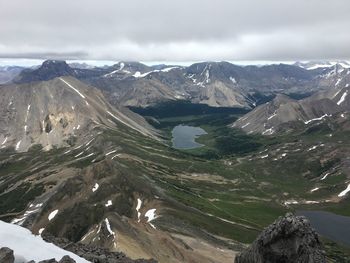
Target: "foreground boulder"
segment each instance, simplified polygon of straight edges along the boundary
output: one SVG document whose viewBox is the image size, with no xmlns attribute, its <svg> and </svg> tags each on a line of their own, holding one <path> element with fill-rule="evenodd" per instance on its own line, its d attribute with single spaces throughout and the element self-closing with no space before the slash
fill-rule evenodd
<svg viewBox="0 0 350 263">
<path fill-rule="evenodd" d="M 0 249 L 0 262 L 3 263 L 13 263 L 14 261 L 14 255 L 13 250 L 9 249 L 11 248 L 4 247 Z"/>
<path fill-rule="evenodd" d="M 265 229 L 249 248 L 236 257 L 235 263 L 325 263 L 326 261 L 325 254 L 322 243 L 320 242 L 318 234 L 311 228 L 310 224 L 306 218 L 301 216 L 295 216 L 289 213 L 285 216 L 281 217 Z"/>
</svg>

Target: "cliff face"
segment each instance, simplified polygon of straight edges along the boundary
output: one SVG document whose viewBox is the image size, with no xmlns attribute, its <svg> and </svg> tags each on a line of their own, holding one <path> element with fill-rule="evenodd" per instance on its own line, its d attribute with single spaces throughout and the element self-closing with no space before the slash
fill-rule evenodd
<svg viewBox="0 0 350 263">
<path fill-rule="evenodd" d="M 291 263 L 295 262 L 302 263 L 321 263 L 326 262 L 323 246 L 316 232 L 312 229 L 308 220 L 304 217 L 287 214 L 287 215 L 278 219 L 272 224 L 265 229 L 249 248 L 236 257 L 235 263 Z"/>
</svg>

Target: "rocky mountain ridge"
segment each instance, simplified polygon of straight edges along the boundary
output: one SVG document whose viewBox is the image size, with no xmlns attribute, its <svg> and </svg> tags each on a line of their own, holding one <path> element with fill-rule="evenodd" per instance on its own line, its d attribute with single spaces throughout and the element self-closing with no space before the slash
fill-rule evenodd
<svg viewBox="0 0 350 263">
<path fill-rule="evenodd" d="M 321 122 L 328 118 L 343 118 L 343 115 L 350 110 L 350 103 L 348 95 L 350 91 L 350 69 L 344 69 L 340 70 L 327 72 L 326 79 L 330 86 L 329 90 L 323 91 L 319 91 L 311 96 L 304 99 L 298 100 L 293 99 L 285 95 L 280 94 L 273 100 L 256 108 L 235 122 L 232 126 L 243 130 L 248 133 L 259 133 L 265 135 L 270 135 L 280 131 L 285 131 L 292 130 L 297 127 L 304 126 Z"/>
<path fill-rule="evenodd" d="M 82 67 L 73 68 L 63 61 L 49 61 L 44 62 L 42 66 L 36 69 L 27 69 L 14 79 L 13 83 L 23 83 L 50 79 L 61 76 L 72 76 L 102 90 L 111 104 L 128 106 L 145 107 L 166 101 L 186 100 L 196 103 L 201 103 L 216 107 L 236 107 L 253 108 L 279 93 L 301 96 L 307 96 L 321 90 L 329 90 L 329 83 L 327 76 L 335 68 L 346 68 L 341 64 L 309 70 L 299 66 L 282 64 L 276 65 L 254 66 L 240 66 L 225 62 L 208 62 L 196 63 L 188 67 L 163 65 L 149 66 L 136 62 L 120 62 L 112 66 L 100 68 Z"/>
<path fill-rule="evenodd" d="M 72 77 L 60 77 L 47 81 L 31 82 L 27 84 L 13 84 L 0 87 L 0 105 L 4 105 L 0 110 L 0 137 L 1 149 L 12 148 L 17 151 L 27 151 L 31 146 L 41 145 L 46 151 L 55 147 L 72 146 L 76 141 L 80 141 L 88 134 L 92 136 L 97 134 L 99 129 L 114 129 L 118 126 L 125 126 L 145 135 L 146 136 L 153 136 L 154 132 L 152 128 L 139 116 L 122 107 L 116 108 L 110 105 L 99 90 L 83 83 Z"/>
</svg>

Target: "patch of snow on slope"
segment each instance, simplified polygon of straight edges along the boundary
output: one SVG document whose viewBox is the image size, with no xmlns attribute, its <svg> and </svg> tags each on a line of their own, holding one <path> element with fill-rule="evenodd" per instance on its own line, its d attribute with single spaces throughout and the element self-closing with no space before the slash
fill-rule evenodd
<svg viewBox="0 0 350 263">
<path fill-rule="evenodd" d="M 210 75 L 209 70 L 206 70 L 205 77 L 206 75 L 206 78 L 205 82 L 208 83 L 210 82 Z"/>
<path fill-rule="evenodd" d="M 34 206 L 32 203 L 29 207 L 29 209 L 25 212 L 21 218 L 16 218 L 11 221 L 12 224 L 22 225 L 24 223 L 28 216 L 35 213 L 39 211 L 39 210 L 42 205 L 43 204 L 38 204 Z"/>
<path fill-rule="evenodd" d="M 25 122 L 27 122 L 28 117 L 31 106 L 32 105 L 28 105 L 25 119 Z"/>
<path fill-rule="evenodd" d="M 348 184 L 347 188 L 345 190 L 338 194 L 338 197 L 342 197 L 346 195 L 350 190 L 350 184 Z"/>
<path fill-rule="evenodd" d="M 111 151 L 105 154 L 107 155 L 104 156 L 107 156 L 116 152 L 118 150 L 115 150 Z"/>
<path fill-rule="evenodd" d="M 2 143 L 1 145 L 3 145 L 7 142 L 8 138 L 7 136 Z"/>
<path fill-rule="evenodd" d="M 55 216 L 56 216 L 59 210 L 55 209 L 57 210 L 55 210 L 49 214 L 48 218 L 50 222 Z"/>
<path fill-rule="evenodd" d="M 268 157 L 269 155 L 267 153 L 266 155 L 259 157 L 262 159 L 264 159 Z"/>
<path fill-rule="evenodd" d="M 180 67 L 167 67 L 169 68 L 165 68 L 161 70 L 153 70 L 148 72 L 142 73 L 141 73 L 138 71 L 134 73 L 133 77 L 137 78 L 141 78 L 145 77 L 150 74 L 152 73 L 161 72 L 169 72 L 174 69 L 178 68 Z"/>
<path fill-rule="evenodd" d="M 72 89 L 77 93 L 84 99 L 85 99 L 85 97 L 79 90 L 75 88 L 70 84 L 63 79 L 62 78 L 58 78 L 66 84 L 66 85 Z"/>
<path fill-rule="evenodd" d="M 285 200 L 284 205 L 297 204 L 298 204 L 298 202 L 294 200 L 289 200 L 291 201 L 286 201 Z"/>
<path fill-rule="evenodd" d="M 107 217 L 105 220 L 105 222 L 106 226 L 109 233 L 115 237 L 115 232 L 112 231 L 110 223 Z"/>
<path fill-rule="evenodd" d="M 42 234 L 45 229 L 46 228 L 40 228 L 38 232 L 40 236 Z"/>
<path fill-rule="evenodd" d="M 344 102 L 345 99 L 348 93 L 348 91 L 345 91 L 338 102 L 337 101 L 337 105 L 339 105 Z"/>
<path fill-rule="evenodd" d="M 277 115 L 277 111 L 275 111 L 272 115 L 267 118 L 267 120 L 269 120 L 273 118 Z"/>
<path fill-rule="evenodd" d="M 21 140 L 18 142 L 17 143 L 15 149 L 16 150 L 18 150 L 20 146 L 21 142 Z"/>
<path fill-rule="evenodd" d="M 180 67 L 174 66 L 176 67 L 171 67 L 165 68 L 160 71 L 164 72 L 170 72 L 171 70 L 179 68 Z"/>
<path fill-rule="evenodd" d="M 235 78 L 234 77 L 230 77 L 230 81 L 231 80 L 233 84 L 236 84 L 237 82 Z"/>
<path fill-rule="evenodd" d="M 335 86 L 338 86 L 342 79 L 340 78 L 339 78 L 336 83 Z"/>
<path fill-rule="evenodd" d="M 251 123 L 249 122 L 247 123 L 241 127 L 242 129 L 246 127 Z"/>
<path fill-rule="evenodd" d="M 331 116 L 332 115 L 325 114 L 324 115 L 318 118 L 311 119 L 307 121 L 306 121 L 303 123 L 308 124 L 314 121 L 318 121 L 323 119 L 323 118 Z"/>
<path fill-rule="evenodd" d="M 15 225 L 7 223 L 0 221 L 0 247 L 9 247 L 14 250 L 15 262 L 26 262 L 30 260 L 33 260 L 37 262 L 48 259 L 55 258 L 58 262 L 63 256 L 67 255 L 74 259 L 78 263 L 88 263 L 88 261 L 70 252 L 56 246 L 51 243 L 45 242 L 40 236 L 36 236 L 31 233 L 28 229 Z"/>
<path fill-rule="evenodd" d="M 139 211 L 141 207 L 142 203 L 142 201 L 139 197 L 137 200 L 137 204 L 136 209 L 138 216 L 138 222 L 140 222 L 140 218 L 141 214 Z"/>
<path fill-rule="evenodd" d="M 85 152 L 83 151 L 78 154 L 74 156 L 76 158 L 80 156 Z"/>
<path fill-rule="evenodd" d="M 311 147 L 306 151 L 311 151 L 317 148 L 319 146 L 316 145 Z"/>
<path fill-rule="evenodd" d="M 111 160 L 115 159 L 115 158 L 120 156 L 122 154 L 118 154 L 114 155 L 111 159 Z"/>
<path fill-rule="evenodd" d="M 314 192 L 320 189 L 317 187 L 313 189 L 309 192 Z"/>
<path fill-rule="evenodd" d="M 93 192 L 97 191 L 99 187 L 99 184 L 97 183 L 95 183 L 94 187 L 92 189 Z"/>
<path fill-rule="evenodd" d="M 271 135 L 275 132 L 274 131 L 273 127 L 270 128 L 265 130 L 262 134 L 263 135 Z"/>
<path fill-rule="evenodd" d="M 149 210 L 145 213 L 145 217 L 149 218 L 148 219 L 147 222 L 155 229 L 157 228 L 150 222 L 157 218 L 156 215 L 156 209 L 151 209 Z"/>
<path fill-rule="evenodd" d="M 112 205 L 112 201 L 110 200 L 109 199 L 105 205 L 107 207 L 108 207 Z"/>
<path fill-rule="evenodd" d="M 325 180 L 330 173 L 326 173 L 320 180 Z"/>
</svg>

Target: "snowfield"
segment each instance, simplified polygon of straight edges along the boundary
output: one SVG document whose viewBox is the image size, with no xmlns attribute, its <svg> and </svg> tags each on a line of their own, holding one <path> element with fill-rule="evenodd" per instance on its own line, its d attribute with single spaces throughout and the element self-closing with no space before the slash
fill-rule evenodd
<svg viewBox="0 0 350 263">
<path fill-rule="evenodd" d="M 16 263 L 29 262 L 27 261 L 33 260 L 37 262 L 48 259 L 55 258 L 58 262 L 63 256 L 67 255 L 74 259 L 78 263 L 87 263 L 90 262 L 70 252 L 60 248 L 50 243 L 45 242 L 40 236 L 36 236 L 31 233 L 28 229 L 15 225 L 7 223 L 0 221 L 0 247 L 8 247 L 14 250 L 15 260 Z"/>
</svg>

